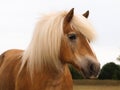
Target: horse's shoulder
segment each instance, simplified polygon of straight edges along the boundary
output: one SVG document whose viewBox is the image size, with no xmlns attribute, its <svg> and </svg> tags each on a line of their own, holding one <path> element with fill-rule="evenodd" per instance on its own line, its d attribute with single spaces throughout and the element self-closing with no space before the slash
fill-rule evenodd
<svg viewBox="0 0 120 90">
<path fill-rule="evenodd" d="M 9 90 L 7 89 L 11 90 L 14 90 L 15 86 L 15 81 L 18 71 L 19 71 L 20 63 L 19 64 L 22 54 L 23 50 L 11 49 L 12 50 L 8 50 L 4 52 L 0 55 L 0 87 L 1 89 L 0 90 Z"/>
<path fill-rule="evenodd" d="M 0 67 L 2 63 L 7 60 L 7 61 L 10 60 L 14 60 L 18 58 L 22 57 L 23 50 L 15 49 L 12 49 L 8 50 L 4 52 L 0 55 Z"/>
</svg>

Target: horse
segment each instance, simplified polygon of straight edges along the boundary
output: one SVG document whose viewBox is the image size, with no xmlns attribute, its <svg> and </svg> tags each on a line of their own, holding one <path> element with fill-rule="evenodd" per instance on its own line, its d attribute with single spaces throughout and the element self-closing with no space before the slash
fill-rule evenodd
<svg viewBox="0 0 120 90">
<path fill-rule="evenodd" d="M 68 65 L 70 64 L 76 68 L 84 77 L 85 78 L 89 79 L 93 78 L 97 78 L 98 75 L 100 70 L 100 64 L 97 58 L 90 45 L 90 42 L 94 40 L 96 35 L 94 28 L 87 18 L 88 18 L 89 14 L 89 11 L 88 11 L 81 15 L 74 15 L 74 8 L 73 8 L 69 11 L 62 11 L 45 15 L 41 17 L 41 18 L 37 23 L 34 30 L 32 39 L 31 39 L 30 43 L 26 49 L 26 50 L 15 49 L 11 49 L 4 52 L 0 55 L 0 90 L 73 90 L 73 83 L 70 71 Z"/>
</svg>

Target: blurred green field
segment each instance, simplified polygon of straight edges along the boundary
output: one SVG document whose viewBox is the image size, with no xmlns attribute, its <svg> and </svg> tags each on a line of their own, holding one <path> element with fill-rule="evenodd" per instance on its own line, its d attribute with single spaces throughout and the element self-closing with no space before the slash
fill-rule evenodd
<svg viewBox="0 0 120 90">
<path fill-rule="evenodd" d="M 74 86 L 73 90 L 120 90 L 120 86 L 102 86 L 96 85 L 98 86 L 92 85 L 81 85 L 77 86 L 79 85 L 74 85 Z"/>
<path fill-rule="evenodd" d="M 78 81 L 74 81 L 74 83 L 73 90 L 120 90 L 120 81 L 114 80 L 80 80 Z"/>
</svg>

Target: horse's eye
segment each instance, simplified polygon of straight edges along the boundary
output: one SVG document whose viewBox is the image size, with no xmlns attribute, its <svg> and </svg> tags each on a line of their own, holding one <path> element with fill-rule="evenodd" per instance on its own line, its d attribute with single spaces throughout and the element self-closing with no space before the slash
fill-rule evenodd
<svg viewBox="0 0 120 90">
<path fill-rule="evenodd" d="M 70 40 L 75 40 L 77 38 L 76 34 L 69 34 L 68 37 Z"/>
</svg>

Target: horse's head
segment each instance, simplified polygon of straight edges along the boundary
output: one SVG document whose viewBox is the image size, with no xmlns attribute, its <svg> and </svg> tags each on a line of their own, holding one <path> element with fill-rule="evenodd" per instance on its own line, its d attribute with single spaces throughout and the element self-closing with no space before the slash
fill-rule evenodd
<svg viewBox="0 0 120 90">
<path fill-rule="evenodd" d="M 82 15 L 81 14 L 81 19 L 79 20 L 78 21 L 75 15 L 74 17 L 74 9 L 71 9 L 67 14 L 66 16 L 65 14 L 63 29 L 63 33 L 64 33 L 62 37 L 60 53 L 60 57 L 63 63 L 67 63 L 71 64 L 75 67 L 82 73 L 85 78 L 93 78 L 97 77 L 98 74 L 100 69 L 100 65 L 99 62 L 98 62 L 95 54 L 92 50 L 90 46 L 90 41 L 93 37 L 92 27 L 88 24 L 91 24 L 87 22 L 87 18 L 89 14 L 89 12 L 88 11 Z"/>
</svg>

